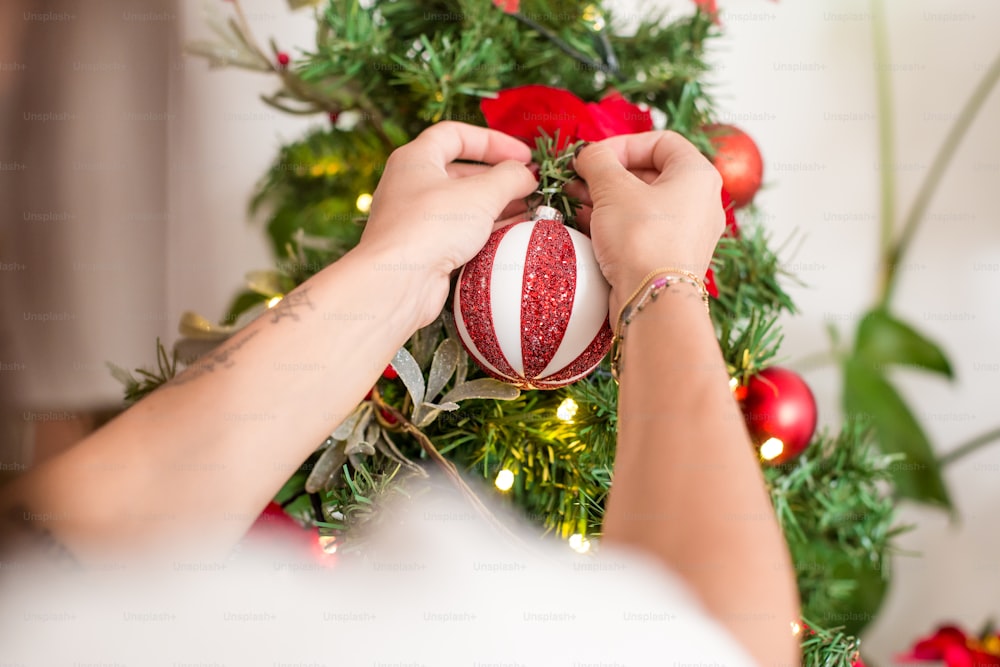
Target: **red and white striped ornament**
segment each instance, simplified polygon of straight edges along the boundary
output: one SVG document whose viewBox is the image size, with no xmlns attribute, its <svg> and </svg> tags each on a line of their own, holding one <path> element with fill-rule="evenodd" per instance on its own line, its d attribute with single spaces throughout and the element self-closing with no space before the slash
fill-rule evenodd
<svg viewBox="0 0 1000 667">
<path fill-rule="evenodd" d="M 612 333 L 608 323 L 608 299 L 610 289 L 594 256 L 590 239 L 586 235 L 563 225 L 559 211 L 544 206 L 536 209 L 532 220 L 509 225 L 493 232 L 483 249 L 461 270 L 454 302 L 455 321 L 463 344 L 470 355 L 487 374 L 524 389 L 552 389 L 570 384 L 589 374 L 601 361 L 610 348 Z"/>
</svg>

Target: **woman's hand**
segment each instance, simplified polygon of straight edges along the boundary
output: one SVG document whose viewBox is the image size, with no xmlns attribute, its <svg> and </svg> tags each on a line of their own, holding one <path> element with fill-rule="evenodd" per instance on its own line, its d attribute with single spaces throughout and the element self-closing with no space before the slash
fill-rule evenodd
<svg viewBox="0 0 1000 667">
<path fill-rule="evenodd" d="M 612 286 L 610 313 L 615 318 L 628 297 L 650 271 L 661 268 L 678 268 L 703 276 L 708 268 L 714 249 L 726 224 L 720 198 L 721 178 L 714 166 L 687 140 L 674 132 L 657 131 L 618 136 L 584 147 L 575 158 L 575 169 L 587 185 L 575 192 L 585 203 L 580 219 L 585 229 L 588 224 L 596 257 L 606 278 Z"/>
<path fill-rule="evenodd" d="M 385 172 L 374 195 L 370 216 L 359 246 L 361 251 L 375 251 L 382 260 L 400 268 L 415 271 L 420 325 L 431 322 L 439 313 L 447 296 L 450 273 L 468 261 L 483 247 L 497 219 L 524 209 L 520 201 L 537 187 L 536 180 L 526 165 L 531 159 L 530 150 L 525 144 L 500 132 L 447 120 L 430 127 L 408 144 L 394 151 L 387 161 Z M 455 163 L 456 159 L 483 164 Z"/>
</svg>

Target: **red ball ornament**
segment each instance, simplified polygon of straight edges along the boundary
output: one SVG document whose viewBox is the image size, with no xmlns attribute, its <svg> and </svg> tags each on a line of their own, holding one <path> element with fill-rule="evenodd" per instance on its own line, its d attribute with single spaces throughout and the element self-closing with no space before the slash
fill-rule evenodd
<svg viewBox="0 0 1000 667">
<path fill-rule="evenodd" d="M 773 465 L 789 462 L 801 454 L 810 443 L 817 424 L 817 409 L 814 397 L 808 386 L 799 375 L 789 370 L 771 366 L 750 379 L 742 403 L 742 409 L 748 430 L 754 443 L 758 448 L 762 459 Z"/>
<path fill-rule="evenodd" d="M 589 374 L 601 361 L 610 348 L 612 333 L 608 323 L 608 299 L 610 288 L 599 268 L 588 237 L 562 224 L 559 212 L 549 207 L 538 207 L 533 220 L 512 224 L 493 232 L 483 249 L 461 270 L 454 302 L 455 321 L 463 344 L 470 355 L 487 374 L 524 389 L 551 389 L 570 384 Z"/>
<path fill-rule="evenodd" d="M 718 124 L 707 126 L 705 129 L 716 152 L 711 161 L 723 177 L 723 189 L 731 196 L 735 207 L 740 208 L 749 204 L 753 199 L 761 185 L 763 172 L 763 162 L 761 154 L 751 137 L 735 126 Z"/>
<path fill-rule="evenodd" d="M 278 52 L 276 56 L 277 63 L 281 69 L 286 69 L 290 62 L 290 56 L 285 52 Z"/>
</svg>

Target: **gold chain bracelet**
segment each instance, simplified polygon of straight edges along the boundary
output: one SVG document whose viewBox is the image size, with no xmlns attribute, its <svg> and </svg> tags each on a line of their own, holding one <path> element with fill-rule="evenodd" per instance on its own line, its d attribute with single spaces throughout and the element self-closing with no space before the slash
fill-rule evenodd
<svg viewBox="0 0 1000 667">
<path fill-rule="evenodd" d="M 685 283 L 693 285 L 699 291 L 707 312 L 709 308 L 709 296 L 703 280 L 692 272 L 673 268 L 663 268 L 652 271 L 641 281 L 639 286 L 625 303 L 618 316 L 611 348 L 611 371 L 615 380 L 619 381 L 625 330 L 635 316 L 649 303 L 655 300 L 661 292 L 674 284 Z"/>
</svg>

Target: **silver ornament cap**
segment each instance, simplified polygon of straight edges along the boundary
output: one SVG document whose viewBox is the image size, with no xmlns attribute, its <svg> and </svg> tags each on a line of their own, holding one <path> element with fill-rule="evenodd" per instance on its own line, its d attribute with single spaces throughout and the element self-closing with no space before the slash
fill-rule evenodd
<svg viewBox="0 0 1000 667">
<path fill-rule="evenodd" d="M 564 218 L 563 214 L 556 209 L 550 206 L 541 205 L 535 208 L 532 213 L 531 221 L 546 220 L 552 220 L 558 222 L 562 222 Z"/>
</svg>

